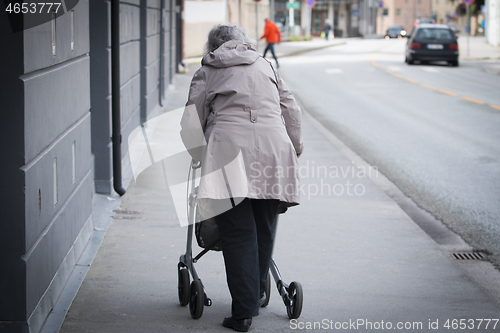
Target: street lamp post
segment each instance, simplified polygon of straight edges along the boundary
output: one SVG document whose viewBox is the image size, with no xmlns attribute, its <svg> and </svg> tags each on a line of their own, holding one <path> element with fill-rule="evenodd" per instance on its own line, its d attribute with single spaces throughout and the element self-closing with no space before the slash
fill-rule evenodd
<svg viewBox="0 0 500 333">
<path fill-rule="evenodd" d="M 256 49 L 258 52 L 258 42 L 259 40 L 258 25 L 259 20 L 258 15 L 258 4 L 260 0 L 254 0 L 255 4 L 256 23 L 256 29 L 255 27 L 256 35 Z"/>
<path fill-rule="evenodd" d="M 466 4 L 466 8 L 467 24 L 467 56 L 469 56 L 469 46 L 470 30 L 470 5 L 468 4 Z"/>
<path fill-rule="evenodd" d="M 470 5 L 475 1 L 473 0 L 462 0 L 462 2 L 466 5 L 466 9 L 467 25 L 466 23 L 467 31 L 467 56 L 469 56 L 469 40 L 471 31 L 470 22 Z"/>
</svg>

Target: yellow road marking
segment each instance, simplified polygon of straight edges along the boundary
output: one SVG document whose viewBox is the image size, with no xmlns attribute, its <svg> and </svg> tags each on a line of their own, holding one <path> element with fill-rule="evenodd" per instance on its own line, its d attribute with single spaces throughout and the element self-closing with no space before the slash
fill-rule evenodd
<svg viewBox="0 0 500 333">
<path fill-rule="evenodd" d="M 485 104 L 485 102 L 470 98 L 463 96 L 461 98 L 468 101 L 478 104 L 483 105 Z"/>
<path fill-rule="evenodd" d="M 437 88 L 426 84 L 422 84 L 420 85 L 429 89 L 436 90 Z"/>
<path fill-rule="evenodd" d="M 452 96 L 457 96 L 457 94 L 443 90 L 437 90 L 441 93 L 446 94 Z"/>
<path fill-rule="evenodd" d="M 374 56 L 377 52 L 378 53 L 392 45 L 386 45 L 378 50 L 371 53 L 370 56 L 370 60 L 373 65 L 377 67 L 381 66 L 374 60 Z M 387 69 L 385 71 L 389 74 L 399 78 L 404 79 L 409 82 L 417 84 L 418 82 L 415 80 L 408 78 L 406 78 L 403 76 Z M 463 96 L 459 98 L 478 104 L 483 105 L 487 104 L 485 102 L 481 101 L 471 98 Z M 444 90 L 438 90 L 438 92 L 451 96 L 455 97 L 458 95 L 455 93 Z M 425 84 L 421 84 L 421 86 L 429 89 L 436 90 L 437 90 L 437 88 L 433 86 Z M 489 106 L 497 110 L 500 110 L 500 106 L 492 105 L 490 104 Z"/>
<path fill-rule="evenodd" d="M 373 58 L 376 53 L 380 52 L 386 48 L 390 47 L 391 46 L 393 45 L 391 44 L 387 45 L 385 45 L 385 46 L 375 51 L 370 54 L 370 60 L 374 66 L 379 67 L 381 66 L 373 59 L 375 58 Z"/>
</svg>

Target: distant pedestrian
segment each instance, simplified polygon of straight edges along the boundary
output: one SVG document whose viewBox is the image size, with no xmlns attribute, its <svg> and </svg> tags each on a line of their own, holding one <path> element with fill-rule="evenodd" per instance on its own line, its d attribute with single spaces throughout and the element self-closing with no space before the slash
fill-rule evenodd
<svg viewBox="0 0 500 333">
<path fill-rule="evenodd" d="M 266 21 L 264 34 L 262 35 L 260 39 L 262 39 L 265 37 L 267 41 L 267 45 L 264 51 L 263 57 L 265 58 L 268 50 L 270 51 L 272 55 L 276 62 L 276 65 L 279 69 L 279 65 L 278 60 L 275 54 L 274 45 L 277 41 L 278 45 L 281 41 L 281 34 L 279 29 L 274 22 L 273 23 L 270 19 L 266 18 L 265 23 Z"/>
<path fill-rule="evenodd" d="M 328 21 L 325 21 L 324 28 L 325 38 L 327 41 L 329 37 L 329 33 L 331 29 L 331 26 Z"/>
</svg>

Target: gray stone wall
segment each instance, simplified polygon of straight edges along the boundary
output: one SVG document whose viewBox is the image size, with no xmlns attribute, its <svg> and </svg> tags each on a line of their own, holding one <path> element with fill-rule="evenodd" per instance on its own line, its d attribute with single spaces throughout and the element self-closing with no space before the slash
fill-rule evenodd
<svg viewBox="0 0 500 333">
<path fill-rule="evenodd" d="M 0 58 L 0 94 L 3 118 L 0 124 L 0 156 L 2 174 L 0 192 L 1 211 L 0 234 L 0 332 L 38 332 L 55 303 L 93 231 L 92 200 L 94 191 L 108 193 L 112 190 L 111 102 L 111 13 L 109 0 L 80 0 L 73 10 L 51 21 L 18 33 L 13 33 L 5 12 L 0 13 Z M 174 0 L 127 0 L 121 2 L 121 60 L 121 114 L 123 167 L 128 166 L 127 137 L 133 129 L 160 111 L 165 92 L 176 70 Z"/>
<path fill-rule="evenodd" d="M 177 68 L 175 57 L 175 39 L 170 35 L 175 32 L 174 0 L 122 0 L 120 8 L 121 13 L 120 20 L 120 52 L 121 116 L 123 169 L 127 168 L 129 163 L 128 154 L 128 135 L 138 126 L 159 112 L 166 89 L 172 80 Z M 111 94 L 110 49 L 111 45 L 110 30 L 110 2 L 105 0 L 95 0 L 90 3 L 90 22 L 97 22 L 90 25 L 91 72 L 92 152 L 95 158 L 95 185 L 97 193 L 110 193 L 112 189 L 112 162 L 111 129 Z"/>
<path fill-rule="evenodd" d="M 2 89 L 3 101 L 10 99 L 15 106 L 8 111 L 15 122 L 5 121 L 7 125 L 16 128 L 16 135 L 8 138 L 2 130 L 2 147 L 9 146 L 10 150 L 7 154 L 2 150 L 2 160 L 10 160 L 9 179 L 11 171 L 14 176 L 7 187 L 14 197 L 7 199 L 16 211 L 17 219 L 6 223 L 15 225 L 14 230 L 7 233 L 17 237 L 2 252 L 2 259 L 16 264 L 9 271 L 11 278 L 1 283 L 0 319 L 4 327 L 16 328 L 29 326 L 32 332 L 37 332 L 56 301 L 74 264 L 90 235 L 92 223 L 92 185 L 90 143 L 90 104 L 88 0 L 80 0 L 79 4 L 72 10 L 50 22 L 13 34 L 6 28 L 2 29 L 2 38 L 12 38 L 16 47 L 5 58 L 3 65 L 15 64 L 7 77 L 2 75 L 2 85 L 10 85 L 6 90 Z M 20 189 L 23 197 L 16 196 Z M 4 191 L 4 196 L 8 197 L 10 193 Z"/>
</svg>

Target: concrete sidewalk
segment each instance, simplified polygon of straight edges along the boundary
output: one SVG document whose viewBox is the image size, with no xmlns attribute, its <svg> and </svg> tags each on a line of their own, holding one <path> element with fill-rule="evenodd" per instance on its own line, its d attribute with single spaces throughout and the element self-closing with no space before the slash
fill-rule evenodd
<svg viewBox="0 0 500 333">
<path fill-rule="evenodd" d="M 279 44 L 275 45 L 275 49 L 278 59 L 281 57 L 298 55 L 299 54 L 313 50 L 321 49 L 333 46 L 343 45 L 350 39 L 338 38 L 330 38 L 328 41 L 324 39 L 320 38 L 312 38 L 312 40 L 308 41 L 283 42 Z M 263 53 L 266 44 L 261 42 L 259 46 L 259 51 Z M 265 57 L 271 59 L 272 57 L 269 52 Z"/>
<path fill-rule="evenodd" d="M 464 35 L 459 35 L 458 41 L 460 52 L 460 60 L 500 60 L 500 47 L 496 47 L 491 45 L 486 42 L 486 38 L 483 36 L 474 36 L 468 37 Z"/>
<path fill-rule="evenodd" d="M 301 158 L 302 204 L 281 216 L 274 256 L 285 282 L 300 281 L 304 289 L 304 307 L 298 322 L 289 321 L 283 304 L 273 285 L 270 303 L 253 322 L 251 331 L 274 332 L 296 331 L 310 327 L 307 331 L 341 328 L 363 332 L 376 331 L 399 331 L 398 326 L 407 327 L 406 331 L 460 331 L 444 327 L 448 320 L 450 327 L 464 319 L 474 332 L 494 332 L 493 321 L 488 329 L 476 319 L 500 319 L 499 294 L 490 294 L 468 277 L 448 252 L 471 249 L 461 242 L 447 247 L 438 245 L 414 223 L 386 192 L 387 181 L 373 168 L 367 165 L 306 113 L 304 117 L 304 134 L 306 150 Z M 94 214 L 94 219 L 106 219 L 110 224 L 101 245 L 69 310 L 60 332 L 196 332 L 233 332 L 221 326 L 223 318 L 230 314 L 231 299 L 226 285 L 222 253 L 210 252 L 196 264 L 207 294 L 213 301 L 212 307 L 205 307 L 203 316 L 198 320 L 191 319 L 188 308 L 179 306 L 177 295 L 177 265 L 179 256 L 185 252 L 187 228 L 180 228 L 169 192 L 165 188 L 161 165 L 156 164 L 144 171 L 136 182 L 131 181 L 119 207 L 109 205 Z M 167 111 L 179 108 L 185 103 L 192 74 L 197 66 L 191 65 L 191 74 L 177 75 L 174 91 L 166 106 Z M 496 278 L 498 274 L 486 260 L 465 263 Z M 59 326 L 45 326 L 42 332 L 58 332 Z M 118 198 L 101 196 L 103 200 L 112 202 Z M 90 264 L 88 253 L 81 266 Z M 64 314 L 67 308 L 59 307 Z M 76 279 L 83 279 L 84 272 Z"/>
<path fill-rule="evenodd" d="M 342 45 L 346 43 L 348 39 L 341 38 L 337 38 L 333 39 L 331 38 L 327 41 L 321 38 L 313 38 L 312 40 L 306 41 L 293 41 L 295 42 L 288 41 L 277 44 L 275 44 L 275 52 L 279 62 L 279 57 L 285 57 L 297 55 L 302 53 L 334 46 Z M 184 63 L 189 64 L 201 64 L 201 57 L 195 57 L 193 58 L 184 59 Z M 261 40 L 258 44 L 258 51 L 262 54 L 266 46 L 265 41 Z M 273 60 L 272 56 L 269 51 L 266 55 L 266 59 Z"/>
</svg>

